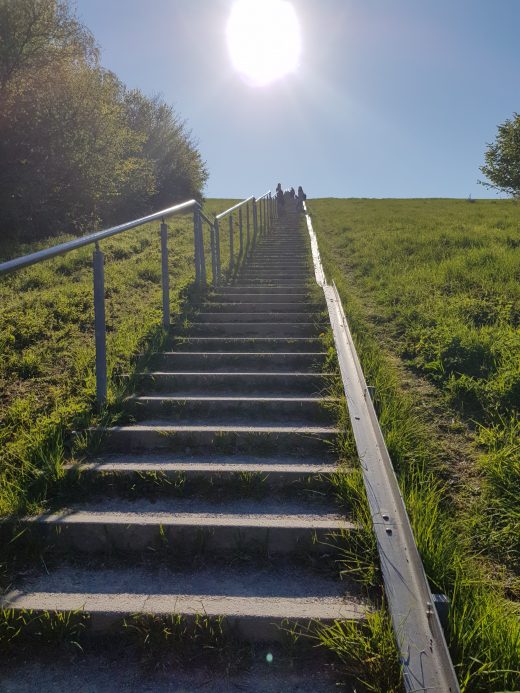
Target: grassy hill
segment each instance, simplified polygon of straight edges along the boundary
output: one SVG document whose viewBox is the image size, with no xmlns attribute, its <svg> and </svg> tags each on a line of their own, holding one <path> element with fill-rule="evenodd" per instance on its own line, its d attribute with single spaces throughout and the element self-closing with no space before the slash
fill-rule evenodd
<svg viewBox="0 0 520 693">
<path fill-rule="evenodd" d="M 517 685 L 520 666 L 519 596 L 520 506 L 517 491 L 520 480 L 520 329 L 520 204 L 509 201 L 404 200 L 321 199 L 308 202 L 328 279 L 335 281 L 342 296 L 368 382 L 376 387 L 376 408 L 398 476 L 428 577 L 434 588 L 451 597 L 449 640 L 464 690 L 495 690 Z"/>
<path fill-rule="evenodd" d="M 509 200 L 468 202 L 455 200 L 317 200 L 310 205 L 321 244 L 333 259 L 333 272 L 347 278 L 348 292 L 355 298 L 376 335 L 410 372 L 422 376 L 435 386 L 436 397 L 447 405 L 445 426 L 446 437 L 459 432 L 462 423 L 475 442 L 482 478 L 486 483 L 482 502 L 483 515 L 493 521 L 485 523 L 485 532 L 477 529 L 478 540 L 517 572 L 520 564 L 519 499 L 510 490 L 520 485 L 520 278 L 520 204 Z"/>
<path fill-rule="evenodd" d="M 337 282 L 369 383 L 376 386 L 376 406 L 409 511 L 423 561 L 434 590 L 451 596 L 449 643 L 465 691 L 487 691 L 514 686 L 519 666 L 519 507 L 517 491 L 520 479 L 519 433 L 520 377 L 520 204 L 507 201 L 405 200 L 329 200 L 308 202 L 328 278 Z M 45 507 L 62 489 L 63 461 L 69 454 L 80 455 L 88 440 L 79 435 L 71 449 L 69 431 L 116 421 L 126 387 L 117 375 L 134 371 L 138 354 L 151 350 L 162 341 L 159 226 L 153 223 L 101 243 L 106 256 L 106 288 L 109 389 L 109 407 L 100 414 L 96 413 L 91 258 L 92 248 L 85 248 L 0 279 L 0 516 Z M 171 308 L 174 316 L 181 316 L 194 282 L 192 220 L 190 216 L 170 219 Z M 205 207 L 210 214 L 228 208 L 232 200 L 209 200 Z M 11 258 L 52 243 L 8 249 Z M 222 228 L 222 267 L 226 266 L 226 228 Z"/>
</svg>

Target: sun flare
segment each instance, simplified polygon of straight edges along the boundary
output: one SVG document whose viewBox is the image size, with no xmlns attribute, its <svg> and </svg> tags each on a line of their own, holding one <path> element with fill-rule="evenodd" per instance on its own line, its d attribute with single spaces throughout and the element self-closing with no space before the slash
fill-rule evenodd
<svg viewBox="0 0 520 693">
<path fill-rule="evenodd" d="M 228 48 L 233 66 L 241 74 L 245 81 L 253 86 L 265 86 L 298 69 L 302 45 L 300 25 L 293 5 L 286 0 L 236 0 L 232 7 L 226 30 Z"/>
</svg>

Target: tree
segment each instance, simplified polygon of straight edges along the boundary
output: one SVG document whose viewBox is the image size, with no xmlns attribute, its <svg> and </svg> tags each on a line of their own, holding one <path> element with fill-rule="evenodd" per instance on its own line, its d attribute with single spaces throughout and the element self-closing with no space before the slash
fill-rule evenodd
<svg viewBox="0 0 520 693">
<path fill-rule="evenodd" d="M 61 62 L 17 78 L 10 88 L 0 120 L 0 157 L 3 163 L 0 173 L 0 216 L 7 229 L 14 229 L 18 237 L 33 238 L 63 231 L 82 230 L 89 226 L 114 220 L 114 210 L 127 195 L 130 186 L 137 201 L 148 200 L 155 192 L 154 165 L 142 156 L 145 135 L 129 128 L 123 99 L 124 87 L 114 74 L 100 68 Z"/>
<path fill-rule="evenodd" d="M 8 237 L 29 240 L 67 231 L 77 233 L 101 224 L 120 222 L 188 197 L 199 197 L 208 174 L 196 145 L 185 124 L 170 106 L 157 97 L 150 99 L 137 90 L 131 91 L 111 72 L 101 67 L 92 34 L 75 18 L 67 0 L 0 0 L 0 180 L 0 242 Z"/>
<path fill-rule="evenodd" d="M 126 93 L 125 99 L 130 126 L 145 135 L 143 153 L 149 160 L 154 162 L 156 181 L 155 193 L 151 201 L 154 207 L 163 206 L 172 202 L 193 197 L 200 197 L 200 193 L 208 177 L 206 168 L 191 133 L 187 128 L 186 124 L 175 112 L 172 107 L 167 104 L 158 96 L 151 98 L 145 96 L 138 90 L 133 90 Z"/>
<path fill-rule="evenodd" d="M 508 119 L 502 124 L 498 126 L 498 131 L 495 141 L 488 146 L 485 156 L 485 163 L 480 169 L 490 182 L 486 181 L 479 181 L 482 185 L 508 194 L 516 197 L 520 196 L 520 114 L 514 113 L 512 119 Z"/>
<path fill-rule="evenodd" d="M 66 57 L 70 60 L 79 60 L 93 63 L 97 62 L 98 53 L 92 34 L 75 18 L 66 1 L 62 0 L 0 0 L 0 90 L 4 89 L 10 80 L 14 79 L 20 70 L 30 70 L 42 68 Z"/>
</svg>

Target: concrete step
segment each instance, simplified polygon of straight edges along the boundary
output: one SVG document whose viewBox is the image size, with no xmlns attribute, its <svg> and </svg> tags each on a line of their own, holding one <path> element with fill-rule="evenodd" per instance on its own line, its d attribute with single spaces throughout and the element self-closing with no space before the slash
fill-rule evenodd
<svg viewBox="0 0 520 693">
<path fill-rule="evenodd" d="M 216 372 L 154 371 L 149 373 L 138 374 L 135 378 L 137 394 L 152 394 L 156 392 L 168 392 L 182 396 L 189 396 L 203 391 L 207 394 L 215 394 L 223 392 L 247 393 L 249 395 L 290 396 L 303 395 L 312 396 L 321 395 L 331 382 L 333 376 L 330 373 L 283 371 L 263 372 Z"/>
<path fill-rule="evenodd" d="M 298 337 L 293 338 L 282 337 L 187 337 L 176 336 L 171 340 L 172 348 L 185 352 L 220 352 L 224 353 L 235 352 L 255 352 L 279 354 L 282 352 L 286 353 L 313 352 L 320 351 L 323 345 L 318 338 Z"/>
<path fill-rule="evenodd" d="M 261 499 L 228 500 L 221 502 L 184 498 L 170 498 L 151 501 L 144 499 L 133 501 L 118 499 L 107 499 L 67 507 L 57 512 L 40 514 L 17 520 L 20 527 L 30 529 L 32 539 L 39 539 L 60 551 L 74 550 L 87 553 L 114 551 L 129 553 L 148 551 L 163 547 L 168 553 L 190 555 L 204 548 L 204 553 L 229 552 L 238 549 L 251 554 L 257 550 L 263 555 L 290 554 L 299 551 L 325 554 L 329 552 L 329 534 L 355 531 L 355 526 L 341 516 L 329 505 L 311 502 L 307 499 L 296 501 Z"/>
<path fill-rule="evenodd" d="M 320 313 L 310 311 L 299 312 L 295 311 L 287 312 L 278 311 L 266 312 L 255 311 L 251 312 L 229 310 L 227 311 L 222 310 L 213 312 L 203 311 L 198 312 L 195 320 L 199 323 L 236 323 L 241 322 L 248 323 L 252 323 L 256 321 L 267 323 L 300 323 L 317 322 L 323 319 Z"/>
<path fill-rule="evenodd" d="M 221 295 L 238 295 L 242 296 L 254 294 L 261 294 L 273 296 L 277 295 L 281 295 L 284 297 L 291 295 L 308 296 L 309 292 L 307 288 L 273 285 L 275 286 L 255 286 L 244 283 L 239 287 L 232 285 L 219 287 L 217 292 Z"/>
<path fill-rule="evenodd" d="M 197 352 L 193 351 L 179 352 L 179 351 L 155 353 L 149 361 L 149 369 L 159 371 L 179 370 L 194 371 L 228 372 L 236 369 L 242 372 L 250 371 L 255 372 L 289 371 L 294 370 L 300 372 L 309 370 L 316 371 L 323 365 L 327 354 L 323 352 L 284 352 L 280 353 L 272 352 Z"/>
<path fill-rule="evenodd" d="M 222 303 L 230 302 L 234 304 L 243 303 L 254 305 L 255 303 L 272 305 L 277 304 L 288 305 L 306 305 L 310 300 L 307 292 L 286 294 L 284 293 L 263 293 L 259 292 L 251 293 L 237 292 L 229 293 L 225 293 L 219 289 L 219 290 L 208 295 L 207 299 L 209 302 Z"/>
<path fill-rule="evenodd" d="M 209 481 L 214 480 L 232 485 L 253 474 L 260 477 L 261 483 L 271 487 L 293 485 L 310 477 L 327 477 L 337 471 L 337 465 L 326 461 L 321 457 L 304 457 L 289 454 L 283 455 L 229 455 L 207 454 L 198 457 L 192 455 L 180 454 L 130 454 L 110 454 L 93 458 L 81 463 L 71 464 L 66 467 L 66 473 L 111 476 L 124 476 L 141 475 L 151 474 L 177 479 L 181 476 L 187 481 L 202 479 Z"/>
<path fill-rule="evenodd" d="M 202 395 L 183 397 L 165 394 L 152 396 L 133 396 L 126 400 L 125 407 L 138 421 L 152 417 L 159 417 L 179 425 L 199 424 L 226 425 L 240 424 L 246 416 L 258 426 L 263 420 L 276 421 L 285 425 L 298 425 L 304 423 L 319 423 L 334 424 L 333 414 L 324 405 L 337 401 L 332 398 L 305 397 L 257 397 L 224 395 L 212 396 Z"/>
<path fill-rule="evenodd" d="M 312 255 L 309 248 L 309 252 L 302 252 L 293 245 L 286 245 L 275 248 L 267 249 L 257 247 L 248 257 L 246 263 L 257 262 L 263 262 L 266 260 L 270 260 L 281 263 L 285 262 L 290 263 L 299 263 L 303 264 L 311 262 Z"/>
<path fill-rule="evenodd" d="M 198 336 L 211 337 L 215 336 L 226 337 L 285 337 L 289 338 L 302 337 L 314 337 L 318 335 L 320 331 L 320 326 L 312 322 L 259 322 L 194 322 L 190 324 L 189 329 L 190 336 Z"/>
<path fill-rule="evenodd" d="M 281 641 L 284 637 L 283 625 L 300 623 L 306 625 L 311 621 L 332 622 L 345 619 L 362 621 L 370 607 L 354 585 L 310 572 L 299 566 L 294 567 L 281 564 L 260 569 L 256 566 L 216 567 L 172 571 L 165 567 L 153 570 L 139 567 L 86 569 L 65 566 L 27 579 L 21 588 L 12 590 L 0 598 L 1 608 L 39 612 L 87 612 L 91 618 L 91 628 L 97 631 L 112 630 L 125 619 L 137 614 L 164 615 L 175 614 L 191 618 L 198 614 L 213 617 L 223 616 L 239 638 L 249 641 Z"/>
<path fill-rule="evenodd" d="M 191 425 L 177 426 L 155 421 L 145 421 L 139 424 L 114 427 L 92 429 L 102 438 L 104 451 L 121 453 L 140 450 L 167 450 L 187 453 L 207 451 L 211 452 L 240 454 L 265 453 L 274 451 L 278 454 L 287 453 L 306 455 L 330 454 L 339 430 L 331 426 L 302 425 L 296 426 L 279 426 L 276 422 L 253 425 L 249 422 L 238 425 Z"/>
<path fill-rule="evenodd" d="M 267 271 L 254 273 L 247 271 L 238 273 L 235 283 L 244 282 L 255 284 L 262 282 L 268 284 L 284 286 L 290 286 L 302 284 L 308 285 L 310 279 L 310 275 L 307 271 L 302 273 L 292 273 L 288 271 L 284 272 L 273 272 L 266 270 Z"/>
<path fill-rule="evenodd" d="M 265 261 L 257 262 L 241 266 L 241 272 L 246 275 L 249 274 L 253 275 L 258 273 L 271 272 L 275 274 L 282 274 L 286 272 L 296 276 L 309 275 L 311 272 L 312 265 L 295 262 L 287 260 L 286 262 L 277 262 L 266 259 Z"/>
<path fill-rule="evenodd" d="M 239 277 L 234 281 L 234 286 L 248 288 L 248 292 L 250 287 L 257 287 L 263 289 L 278 289 L 286 291 L 289 289 L 293 288 L 300 292 L 309 289 L 309 281 L 308 277 L 300 279 L 286 279 L 282 280 L 262 279 L 246 277 L 247 278 Z"/>
<path fill-rule="evenodd" d="M 251 271 L 258 270 L 263 271 L 267 269 L 271 269 L 275 271 L 282 271 L 287 270 L 295 272 L 310 272 L 312 265 L 309 258 L 302 260 L 289 256 L 286 258 L 273 258 L 265 257 L 254 258 L 247 262 L 242 266 L 245 272 L 251 270 Z"/>
<path fill-rule="evenodd" d="M 251 278 L 268 276 L 282 279 L 285 278 L 294 278 L 309 277 L 310 272 L 308 267 L 301 268 L 295 267 L 288 263 L 280 268 L 272 267 L 267 261 L 265 264 L 254 268 L 247 266 L 242 268 L 240 272 L 240 276 L 246 276 Z"/>
<path fill-rule="evenodd" d="M 269 315 L 279 313 L 287 314 L 302 313 L 306 315 L 314 313 L 320 313 L 325 307 L 318 303 L 312 303 L 309 301 L 276 302 L 260 301 L 261 300 L 251 302 L 241 301 L 215 301 L 210 298 L 201 307 L 202 312 L 245 313 L 264 313 Z"/>
</svg>

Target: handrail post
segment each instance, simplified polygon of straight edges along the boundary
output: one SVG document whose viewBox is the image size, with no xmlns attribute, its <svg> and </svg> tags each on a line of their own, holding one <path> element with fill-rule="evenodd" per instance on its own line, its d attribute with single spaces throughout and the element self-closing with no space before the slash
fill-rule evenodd
<svg viewBox="0 0 520 693">
<path fill-rule="evenodd" d="M 262 210 L 263 206 L 263 202 L 262 198 L 259 202 L 259 230 L 261 234 L 263 230 L 263 217 Z"/>
<path fill-rule="evenodd" d="M 161 248 L 161 263 L 162 285 L 162 299 L 163 327 L 167 330 L 170 326 L 170 297 L 168 257 L 168 227 L 163 218 L 160 226 Z"/>
<path fill-rule="evenodd" d="M 220 235 L 219 220 L 215 218 L 214 227 L 215 234 L 216 256 L 217 283 L 220 284 L 221 276 L 221 266 L 220 243 Z"/>
<path fill-rule="evenodd" d="M 230 251 L 229 268 L 229 272 L 231 276 L 234 268 L 234 233 L 233 220 L 233 216 L 234 215 L 230 214 L 229 219 L 229 245 Z"/>
<path fill-rule="evenodd" d="M 200 250 L 199 245 L 198 222 L 199 212 L 198 208 L 195 208 L 193 214 L 193 220 L 194 242 L 194 252 L 195 274 L 195 281 L 198 286 L 201 282 L 200 267 Z"/>
<path fill-rule="evenodd" d="M 254 249 L 256 245 L 257 234 L 258 230 L 258 213 L 256 200 L 254 197 L 252 201 L 253 207 L 253 242 L 252 244 Z"/>
<path fill-rule="evenodd" d="M 249 203 L 247 203 L 246 206 L 246 253 L 250 252 L 249 251 L 250 241 L 250 218 Z"/>
<path fill-rule="evenodd" d="M 216 288 L 218 284 L 217 269 L 216 247 L 215 236 L 215 229 L 213 224 L 210 224 L 210 237 L 211 251 L 212 273 L 212 278 L 213 286 Z"/>
<path fill-rule="evenodd" d="M 93 274 L 94 296 L 95 343 L 96 392 L 97 405 L 99 409 L 105 402 L 107 394 L 107 373 L 106 350 L 106 330 L 105 307 L 104 268 L 104 255 L 96 241 L 93 256 Z"/>
<path fill-rule="evenodd" d="M 206 286 L 207 281 L 206 272 L 205 253 L 203 231 L 203 222 L 202 217 L 199 209 L 198 218 L 199 249 L 200 269 L 201 285 Z"/>
<path fill-rule="evenodd" d="M 240 208 L 239 211 L 239 257 L 242 258 L 243 252 L 243 227 L 242 208 Z"/>
</svg>

